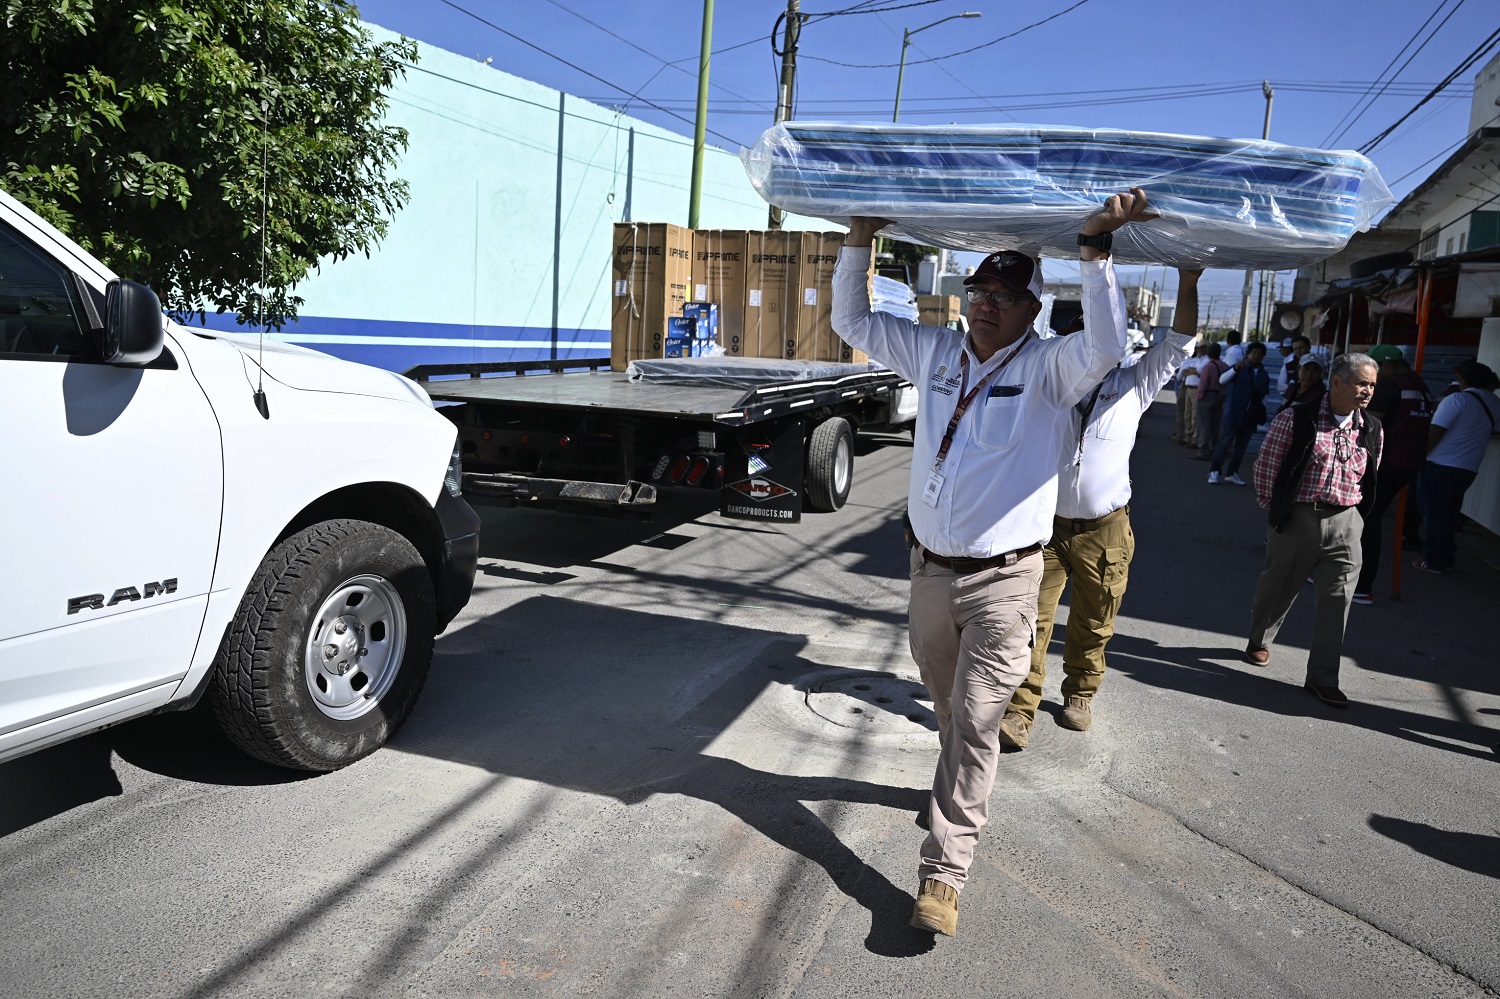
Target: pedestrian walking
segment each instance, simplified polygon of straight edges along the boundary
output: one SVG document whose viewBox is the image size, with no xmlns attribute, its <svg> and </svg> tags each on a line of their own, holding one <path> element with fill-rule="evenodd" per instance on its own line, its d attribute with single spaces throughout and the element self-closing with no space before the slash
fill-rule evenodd
<svg viewBox="0 0 1500 999">
<path fill-rule="evenodd" d="M 1265 343 L 1255 342 L 1247 347 L 1243 358 L 1233 370 L 1224 411 L 1224 423 L 1218 443 L 1214 451 L 1207 480 L 1209 484 L 1218 484 L 1222 471 L 1223 481 L 1240 486 L 1247 485 L 1238 473 L 1247 446 L 1256 429 L 1266 418 L 1265 399 L 1270 390 L 1270 378 L 1263 365 L 1266 350 Z"/>
<path fill-rule="evenodd" d="M 833 275 L 833 327 L 847 342 L 901 374 L 922 392 L 913 447 L 909 514 L 916 543 L 911 550 L 910 644 L 938 718 L 940 751 L 927 815 L 930 831 L 921 848 L 912 926 L 923 931 L 956 935 L 959 901 L 987 814 L 999 756 L 998 727 L 1012 693 L 1029 669 L 1042 567 L 1041 550 L 1050 533 L 1057 500 L 1058 457 L 1067 440 L 1073 409 L 1119 361 L 1127 348 L 1124 300 L 1108 254 L 1114 229 L 1149 217 L 1145 193 L 1134 189 L 1112 197 L 1085 221 L 1079 235 L 1085 328 L 1074 336 L 1041 340 L 1030 327 L 1041 310 L 1041 272 L 1037 261 L 1013 249 L 992 253 L 967 280 L 969 332 L 923 326 L 870 310 L 866 279 L 874 234 L 884 220 L 853 217 Z"/>
<path fill-rule="evenodd" d="M 1273 642 L 1306 579 L 1313 578 L 1315 594 L 1313 637 L 1307 662 L 1305 688 L 1325 704 L 1345 709 L 1349 703 L 1339 686 L 1340 660 L 1349 607 L 1360 565 L 1363 516 L 1374 501 L 1382 438 L 1380 423 L 1366 411 L 1376 383 L 1376 363 L 1367 354 L 1349 353 L 1334 361 L 1328 393 L 1315 405 L 1298 403 L 1278 414 L 1269 427 L 1253 468 L 1258 504 L 1269 511 L 1266 560 L 1255 594 L 1246 660 L 1256 666 L 1268 666 Z"/>
<path fill-rule="evenodd" d="M 1196 411 L 1196 437 L 1197 449 L 1191 457 L 1200 460 L 1209 460 L 1220 435 L 1223 397 L 1222 378 L 1231 368 L 1220 359 L 1221 349 L 1219 343 L 1208 343 L 1206 347 L 1206 360 L 1199 366 Z"/>
<path fill-rule="evenodd" d="M 1182 362 L 1178 370 L 1176 396 L 1176 427 L 1173 437 L 1173 442 L 1183 446 L 1196 446 L 1196 391 L 1199 383 L 1198 368 L 1206 356 L 1204 344 L 1198 343 L 1194 347 L 1193 354 Z"/>
<path fill-rule="evenodd" d="M 1130 520 L 1130 459 L 1141 419 L 1196 341 L 1198 271 L 1179 271 L 1178 303 L 1173 332 L 1147 350 L 1135 363 L 1115 368 L 1076 408 L 1062 462 L 1052 536 L 1044 549 L 1036 637 L 1028 675 L 1017 688 L 1000 724 L 1000 744 L 1020 748 L 1027 746 L 1046 677 L 1046 660 L 1056 613 L 1064 588 L 1072 585 L 1063 659 L 1061 727 L 1082 732 L 1091 728 L 1096 697 L 1106 671 L 1105 648 L 1114 632 L 1114 622 L 1125 593 L 1135 542 Z"/>
<path fill-rule="evenodd" d="M 1308 358 L 1311 348 L 1311 340 L 1304 336 L 1291 337 L 1291 355 L 1285 359 L 1282 371 L 1286 379 L 1278 379 L 1281 389 L 1284 404 L 1289 405 L 1296 401 L 1302 390 L 1299 378 L 1299 372 L 1303 363 L 1317 360 Z M 1321 385 L 1321 363 L 1319 362 Z"/>
<path fill-rule="evenodd" d="M 1491 436 L 1500 430 L 1500 399 L 1494 394 L 1500 383 L 1492 369 L 1477 361 L 1466 362 L 1458 368 L 1458 390 L 1439 403 L 1430 423 L 1428 454 L 1419 478 L 1419 495 L 1426 527 L 1426 541 L 1422 557 L 1414 563 L 1416 567 L 1435 573 L 1451 573 L 1455 564 L 1455 537 L 1459 526 L 1464 495 L 1476 477 Z"/>
<path fill-rule="evenodd" d="M 1373 586 L 1380 567 L 1383 543 L 1383 523 L 1386 512 L 1403 490 L 1414 484 L 1425 461 L 1433 411 L 1430 393 L 1424 381 L 1412 371 L 1398 347 L 1390 344 L 1380 344 L 1370 348 L 1369 355 L 1379 363 L 1379 376 L 1368 410 L 1382 423 L 1384 446 L 1376 482 L 1376 498 L 1365 521 L 1362 537 L 1362 565 L 1352 600 L 1357 605 L 1373 605 Z"/>
</svg>

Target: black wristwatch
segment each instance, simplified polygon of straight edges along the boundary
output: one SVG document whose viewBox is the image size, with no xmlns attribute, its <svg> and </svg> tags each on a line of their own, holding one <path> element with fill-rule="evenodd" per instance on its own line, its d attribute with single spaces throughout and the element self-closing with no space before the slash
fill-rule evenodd
<svg viewBox="0 0 1500 999">
<path fill-rule="evenodd" d="M 1098 235 L 1091 236 L 1080 233 L 1077 237 L 1077 244 L 1081 247 L 1091 247 L 1105 253 L 1110 252 L 1112 245 L 1113 232 L 1106 232 Z"/>
</svg>

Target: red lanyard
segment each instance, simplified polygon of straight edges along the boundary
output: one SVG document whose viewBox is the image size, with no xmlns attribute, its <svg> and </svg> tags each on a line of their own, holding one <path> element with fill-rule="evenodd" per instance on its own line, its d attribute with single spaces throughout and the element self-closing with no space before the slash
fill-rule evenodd
<svg viewBox="0 0 1500 999">
<path fill-rule="evenodd" d="M 998 374 L 1015 358 L 1030 339 L 1030 330 L 1012 352 L 994 368 L 976 383 L 973 389 L 964 394 L 959 401 L 952 417 L 948 423 L 944 435 L 937 451 L 933 467 L 938 469 L 943 463 L 952 445 L 955 433 L 961 419 L 991 377 Z M 966 382 L 968 366 L 968 353 L 961 353 L 960 363 L 961 373 L 961 385 Z"/>
</svg>

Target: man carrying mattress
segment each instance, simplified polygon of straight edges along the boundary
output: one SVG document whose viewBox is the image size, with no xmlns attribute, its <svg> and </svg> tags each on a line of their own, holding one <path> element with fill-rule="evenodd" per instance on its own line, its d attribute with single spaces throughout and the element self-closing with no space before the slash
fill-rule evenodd
<svg viewBox="0 0 1500 999">
<path fill-rule="evenodd" d="M 1063 660 L 1065 678 L 1061 685 L 1064 707 L 1057 724 L 1066 729 L 1085 732 L 1092 725 L 1094 699 L 1102 683 L 1106 665 L 1105 654 L 1126 589 L 1135 543 L 1130 520 L 1130 459 L 1141 420 L 1177 368 L 1195 348 L 1200 270 L 1179 269 L 1177 310 L 1172 333 L 1146 351 L 1136 363 L 1115 368 L 1075 407 L 1062 457 L 1057 508 L 1051 538 L 1044 549 L 1037 626 L 1029 676 L 1019 685 L 1000 724 L 1000 744 L 1018 749 L 1027 746 L 1046 677 L 1046 660 L 1057 609 L 1064 589 L 1072 584 Z"/>
<path fill-rule="evenodd" d="M 1148 220 L 1146 195 L 1137 188 L 1110 198 L 1083 222 L 1079 236 L 1085 329 L 1070 337 L 1039 340 L 1030 326 L 1042 308 L 1039 263 L 1019 251 L 1003 250 L 990 255 L 967 281 L 969 334 L 925 326 L 870 310 L 866 279 L 873 239 L 886 220 L 854 217 L 833 278 L 833 327 L 846 341 L 910 380 L 922 393 L 912 459 L 909 509 L 915 543 L 911 550 L 910 645 L 939 719 L 940 754 L 927 817 L 931 829 L 920 851 L 918 894 L 911 922 L 919 930 L 956 935 L 957 905 L 987 812 L 999 754 L 999 725 L 1012 693 L 1029 671 L 1042 569 L 1041 546 L 1051 535 L 1058 488 L 1058 456 L 1065 448 L 1074 408 L 1119 361 L 1126 348 L 1125 306 L 1108 256 L 1112 232 L 1131 221 Z"/>
</svg>

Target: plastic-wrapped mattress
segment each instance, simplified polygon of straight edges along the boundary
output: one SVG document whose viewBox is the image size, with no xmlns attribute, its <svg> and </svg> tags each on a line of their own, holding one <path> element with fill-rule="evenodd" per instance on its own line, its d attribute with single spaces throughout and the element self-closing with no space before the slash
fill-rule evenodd
<svg viewBox="0 0 1500 999">
<path fill-rule="evenodd" d="M 1160 220 L 1126 226 L 1115 233 L 1113 255 L 1122 262 L 1256 269 L 1288 269 L 1318 261 L 1342 249 L 1352 234 L 1368 228 L 1374 216 L 1394 200 L 1373 163 L 1356 152 L 1293 147 L 1271 142 L 1053 126 L 922 126 L 785 122 L 768 130 L 740 156 L 754 187 L 769 202 L 784 210 L 843 223 L 852 215 L 885 217 L 896 224 L 884 232 L 920 243 L 983 252 L 1012 247 L 1043 255 L 1074 257 L 1081 223 L 1109 195 L 1133 186 L 1143 188 Z"/>
</svg>

